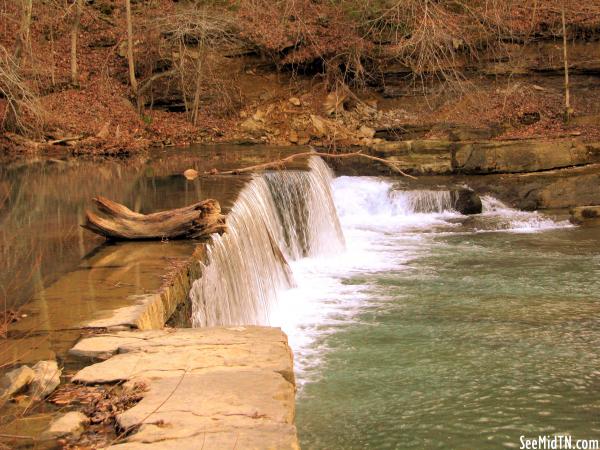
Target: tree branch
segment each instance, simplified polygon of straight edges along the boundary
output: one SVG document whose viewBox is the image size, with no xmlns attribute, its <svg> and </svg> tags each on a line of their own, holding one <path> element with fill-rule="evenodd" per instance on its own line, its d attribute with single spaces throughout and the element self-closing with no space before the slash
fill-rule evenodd
<svg viewBox="0 0 600 450">
<path fill-rule="evenodd" d="M 281 159 L 239 169 L 218 172 L 219 174 L 226 175 L 240 174 L 258 171 L 273 168 L 282 167 L 296 159 L 303 157 L 316 156 L 329 159 L 362 158 L 382 163 L 388 167 L 393 171 L 401 175 L 413 179 L 417 178 L 406 173 L 398 167 L 398 163 L 391 162 L 381 158 L 365 154 L 360 151 L 349 153 L 325 153 L 312 150 L 306 152 L 296 153 Z"/>
</svg>

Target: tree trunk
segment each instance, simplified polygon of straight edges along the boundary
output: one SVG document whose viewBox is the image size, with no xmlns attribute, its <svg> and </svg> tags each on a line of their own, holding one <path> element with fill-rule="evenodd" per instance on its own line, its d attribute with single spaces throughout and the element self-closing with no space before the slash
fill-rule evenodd
<svg viewBox="0 0 600 450">
<path fill-rule="evenodd" d="M 56 69 L 55 46 L 54 27 L 51 23 L 50 28 L 51 51 L 51 80 L 52 86 L 56 86 Z"/>
<path fill-rule="evenodd" d="M 564 70 L 564 79 L 565 101 L 565 106 L 564 119 L 567 124 L 570 120 L 571 116 L 573 112 L 570 101 L 570 89 L 569 74 L 568 59 L 567 36 L 566 22 L 565 11 L 565 4 L 564 0 L 563 0 L 561 13 L 562 17 L 563 48 Z"/>
<path fill-rule="evenodd" d="M 129 74 L 130 82 L 134 96 L 138 101 L 138 88 L 137 81 L 135 73 L 135 67 L 133 47 L 133 29 L 131 11 L 131 0 L 125 0 L 126 10 L 127 32 L 127 54 L 129 69 Z"/>
<path fill-rule="evenodd" d="M 89 211 L 86 211 L 86 222 L 81 226 L 91 231 L 112 240 L 152 240 L 198 238 L 205 238 L 214 233 L 221 233 L 225 231 L 225 218 L 221 213 L 220 204 L 215 200 L 210 199 L 185 207 L 146 215 L 134 212 L 125 206 L 102 197 L 93 199 L 99 210 L 107 217 L 101 217 Z"/>
<path fill-rule="evenodd" d="M 74 86 L 79 86 L 79 75 L 77 59 L 78 38 L 80 27 L 81 18 L 83 10 L 83 0 L 76 0 L 74 18 L 71 31 L 71 81 Z"/>
<path fill-rule="evenodd" d="M 199 111 L 201 91 L 202 87 L 203 71 L 203 60 L 204 54 L 205 40 L 204 29 L 203 29 L 198 47 L 198 52 L 196 64 L 196 83 L 192 111 L 192 115 L 191 120 L 193 125 L 197 127 Z M 206 20 L 206 11 L 207 10 L 203 9 L 203 19 Z"/>
<path fill-rule="evenodd" d="M 196 71 L 196 83 L 193 104 L 191 121 L 194 126 L 197 126 L 198 122 L 199 110 L 200 104 L 200 100 L 202 85 L 202 60 L 203 52 L 199 52 L 198 57 Z"/>
<path fill-rule="evenodd" d="M 20 73 L 23 57 L 25 50 L 29 45 L 31 19 L 32 15 L 32 0 L 21 0 L 21 23 L 16 38 L 13 56 L 13 64 L 15 73 Z M 7 106 L 5 118 L 5 128 L 17 132 L 20 130 L 19 118 L 20 114 L 20 102 L 21 98 L 12 98 Z"/>
<path fill-rule="evenodd" d="M 21 0 L 22 6 L 22 14 L 20 28 L 16 38 L 14 54 L 14 60 L 19 65 L 26 47 L 29 45 L 30 29 L 32 13 L 32 0 Z"/>
</svg>

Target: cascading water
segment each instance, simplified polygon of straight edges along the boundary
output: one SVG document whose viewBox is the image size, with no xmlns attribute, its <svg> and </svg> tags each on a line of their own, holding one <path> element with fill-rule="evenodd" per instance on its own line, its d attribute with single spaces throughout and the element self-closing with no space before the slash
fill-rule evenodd
<svg viewBox="0 0 600 450">
<path fill-rule="evenodd" d="M 464 216 L 455 211 L 452 191 L 397 190 L 391 181 L 382 178 L 342 177 L 334 179 L 322 160 L 311 158 L 309 172 L 277 172 L 255 177 L 244 189 L 228 218 L 229 232 L 214 238 L 202 278 L 193 283 L 192 294 L 194 326 L 264 324 L 282 327 L 294 352 L 296 378 L 299 387 L 297 424 L 303 448 L 399 448 L 448 447 L 496 448 L 517 443 L 519 433 L 533 434 L 546 429 L 554 416 L 569 415 L 569 423 L 580 424 L 579 435 L 589 431 L 587 413 L 595 406 L 595 371 L 599 360 L 586 344 L 596 331 L 588 313 L 597 309 L 597 299 L 589 294 L 598 290 L 593 264 L 578 254 L 587 251 L 588 242 L 569 241 L 568 223 L 555 221 L 541 214 L 514 210 L 491 197 L 482 197 L 483 214 Z M 555 355 L 568 362 L 562 372 Z M 531 411 L 525 422 L 533 424 L 524 430 L 524 411 Z M 578 320 L 562 320 L 565 310 Z M 539 399 L 540 415 L 531 405 Z M 532 386 L 540 389 L 538 396 L 532 397 Z"/>
<path fill-rule="evenodd" d="M 391 190 L 388 195 L 389 201 L 393 204 L 397 211 L 401 211 L 408 215 L 416 213 L 441 213 L 447 211 L 452 211 L 454 208 L 454 199 L 452 193 L 446 190 L 435 191 L 431 190 L 403 191 L 398 190 Z"/>
<path fill-rule="evenodd" d="M 288 257 L 294 260 L 304 257 L 315 256 L 343 249 L 344 245 L 343 235 L 333 200 L 331 188 L 332 176 L 331 171 L 319 157 L 314 157 L 309 160 L 309 172 L 295 171 L 269 172 L 263 176 L 269 187 L 278 214 L 281 233 L 279 240 Z"/>
<path fill-rule="evenodd" d="M 215 236 L 207 251 L 208 262 L 204 268 L 202 277 L 194 282 L 190 294 L 192 305 L 192 319 L 194 327 L 247 324 L 267 324 L 270 307 L 277 302 L 278 293 L 295 285 L 287 260 L 339 251 L 344 248 L 344 240 L 333 202 L 331 190 L 332 172 L 320 158 L 312 156 L 309 160 L 309 171 L 288 171 L 269 173 L 254 178 L 241 192 L 227 219 L 228 231 L 221 236 Z"/>
</svg>

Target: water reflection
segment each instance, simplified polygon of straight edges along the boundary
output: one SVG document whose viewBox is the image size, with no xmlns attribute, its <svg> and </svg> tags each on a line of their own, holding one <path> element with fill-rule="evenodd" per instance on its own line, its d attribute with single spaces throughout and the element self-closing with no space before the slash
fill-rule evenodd
<svg viewBox="0 0 600 450">
<path fill-rule="evenodd" d="M 20 161 L 0 166 L 0 309 L 18 309 L 28 316 L 10 328 L 13 337 L 36 340 L 26 350 L 41 357 L 66 349 L 74 339 L 69 333 L 47 335 L 49 331 L 77 329 L 81 323 L 128 302 L 128 297 L 154 288 L 159 284 L 169 258 L 189 256 L 192 250 L 183 243 L 152 243 L 105 247 L 102 239 L 80 227 L 91 198 L 101 195 L 125 204 L 135 211 L 145 213 L 180 207 L 208 198 L 216 198 L 226 213 L 249 177 L 237 176 L 206 176 L 190 181 L 180 175 L 189 167 L 203 173 L 215 168 L 226 170 L 278 158 L 291 150 L 264 147 L 202 146 L 187 149 L 174 149 L 156 152 L 123 160 L 74 158 Z M 3 348 L 3 362 L 14 357 L 9 344 Z M 40 335 L 46 340 L 41 344 Z"/>
</svg>

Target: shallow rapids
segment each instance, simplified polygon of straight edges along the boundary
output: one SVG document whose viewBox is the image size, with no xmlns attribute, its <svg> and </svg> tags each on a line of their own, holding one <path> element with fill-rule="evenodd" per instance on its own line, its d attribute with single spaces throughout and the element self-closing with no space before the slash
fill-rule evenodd
<svg viewBox="0 0 600 450">
<path fill-rule="evenodd" d="M 215 241 L 205 279 L 197 281 L 193 295 L 196 325 L 258 323 L 283 327 L 294 351 L 298 385 L 297 425 L 303 448 L 518 448 L 520 435 L 567 433 L 586 439 L 600 432 L 597 416 L 600 399 L 600 355 L 591 350 L 600 347 L 600 332 L 593 317 L 600 306 L 599 232 L 572 227 L 568 222 L 537 213 L 515 211 L 492 197 L 483 197 L 483 214 L 467 217 L 454 211 L 449 191 L 398 191 L 387 178 L 345 177 L 333 179 L 320 160 L 313 160 L 311 172 L 277 173 L 258 177 L 234 208 L 233 232 Z M 282 263 L 275 246 L 289 263 Z"/>
</svg>

